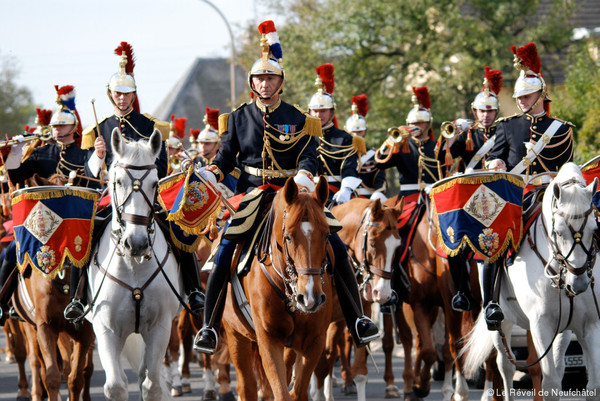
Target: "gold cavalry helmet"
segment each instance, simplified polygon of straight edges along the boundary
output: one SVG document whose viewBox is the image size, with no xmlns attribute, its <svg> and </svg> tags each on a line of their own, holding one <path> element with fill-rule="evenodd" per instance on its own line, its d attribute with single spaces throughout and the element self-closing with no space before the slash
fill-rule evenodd
<svg viewBox="0 0 600 401">
<path fill-rule="evenodd" d="M 539 57 L 535 43 L 531 42 L 517 49 L 515 45 L 510 48 L 514 55 L 514 67 L 521 72 L 515 83 L 513 98 L 515 98 L 537 92 L 542 90 L 541 100 L 545 97 L 547 93 L 546 83 L 541 72 L 541 61 Z"/>
<path fill-rule="evenodd" d="M 121 56 L 119 64 L 119 71 L 111 76 L 107 85 L 108 91 L 115 91 L 125 93 L 136 92 L 137 88 L 133 74 L 133 71 L 135 64 L 133 56 L 133 50 L 130 44 L 126 42 L 121 42 L 120 46 L 115 49 L 115 54 Z"/>
<path fill-rule="evenodd" d="M 75 133 L 82 134 L 82 127 L 78 113 L 75 106 L 75 96 L 76 94 L 74 86 L 70 85 L 60 87 L 55 84 L 55 89 L 57 93 L 56 102 L 59 107 L 52 115 L 48 126 L 73 125 L 73 129 L 67 134 L 65 136 Z"/>
<path fill-rule="evenodd" d="M 281 84 L 276 93 L 280 93 L 283 87 L 285 80 L 285 75 L 282 63 L 282 50 L 273 20 L 267 20 L 258 25 L 258 29 L 261 35 L 260 45 L 261 49 L 261 56 L 252 66 L 248 74 L 248 85 L 253 93 L 260 98 L 258 92 L 253 88 L 252 81 L 252 76 L 257 75 L 264 75 L 269 74 L 281 76 L 282 80 Z"/>
<path fill-rule="evenodd" d="M 311 110 L 332 109 L 336 109 L 336 104 L 332 94 L 334 90 L 334 65 L 327 63 L 316 68 L 317 77 L 315 81 L 315 85 L 317 88 L 317 92 L 313 94 L 308 104 L 308 109 Z"/>
<path fill-rule="evenodd" d="M 502 88 L 503 81 L 502 70 L 492 69 L 488 66 L 486 66 L 483 84 L 483 88 L 481 92 L 477 94 L 471 106 L 473 110 L 499 110 L 499 106 L 498 95 Z"/>
<path fill-rule="evenodd" d="M 346 132 L 350 133 L 362 131 L 367 131 L 367 123 L 365 118 L 368 112 L 368 99 L 366 94 L 362 94 L 360 95 L 352 97 L 352 115 L 346 120 L 344 128 L 345 128 Z"/>
<path fill-rule="evenodd" d="M 171 115 L 170 128 L 169 137 L 166 142 L 167 147 L 175 149 L 182 148 L 185 135 L 185 131 L 187 120 L 187 118 L 177 118 L 173 115 Z"/>
<path fill-rule="evenodd" d="M 424 87 L 412 88 L 413 92 L 412 101 L 414 106 L 409 112 L 406 121 L 407 124 L 412 124 L 422 122 L 427 122 L 431 124 L 433 120 L 430 110 L 431 104 L 428 88 L 426 86 L 422 86 Z"/>
<path fill-rule="evenodd" d="M 199 142 L 211 142 L 218 143 L 220 140 L 218 129 L 219 109 L 212 109 L 206 106 L 206 113 L 204 117 L 205 128 L 199 133 L 197 140 Z"/>
</svg>

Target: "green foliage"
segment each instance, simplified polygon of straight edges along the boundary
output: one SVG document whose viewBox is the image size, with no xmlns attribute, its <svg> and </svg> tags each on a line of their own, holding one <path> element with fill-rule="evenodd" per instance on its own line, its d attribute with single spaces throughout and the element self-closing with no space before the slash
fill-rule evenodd
<svg viewBox="0 0 600 401">
<path fill-rule="evenodd" d="M 552 103 L 552 112 L 564 119 L 572 122 L 577 127 L 574 131 L 576 140 L 575 161 L 579 163 L 583 163 L 598 155 L 600 148 L 600 98 L 600 61 L 598 54 L 600 47 L 600 37 L 583 41 L 572 47 L 568 59 L 568 71 L 564 87 L 551 97 L 560 99 L 556 106 Z"/>
<path fill-rule="evenodd" d="M 349 116 L 351 96 L 365 93 L 369 96 L 369 126 L 368 145 L 377 146 L 383 141 L 388 127 L 403 125 L 411 104 L 412 86 L 428 86 L 431 95 L 434 126 L 437 132 L 442 121 L 471 116 L 470 104 L 482 87 L 483 73 L 485 65 L 503 70 L 506 82 L 517 78 L 517 74 L 513 67 L 510 45 L 521 46 L 531 41 L 537 42 L 539 54 L 544 55 L 565 47 L 569 40 L 570 28 L 568 23 L 573 7 L 572 2 L 554 1 L 552 10 L 542 19 L 536 16 L 539 0 L 449 0 L 445 1 L 425 0 L 262 0 L 263 5 L 283 16 L 275 21 L 284 53 L 284 66 L 286 71 L 285 100 L 305 108 L 310 97 L 314 91 L 315 67 L 328 62 L 335 65 L 337 113 L 340 124 Z M 250 66 L 258 54 L 258 33 L 255 27 L 250 27 L 240 58 L 243 66 Z M 552 66 L 544 64 L 544 72 Z"/>
<path fill-rule="evenodd" d="M 24 125 L 29 124 L 33 125 L 35 114 L 35 108 L 30 91 L 24 87 L 20 87 L 14 82 L 18 75 L 18 67 L 12 57 L 0 57 L 1 67 L 0 70 L 0 135 L 3 139 L 6 134 L 12 136 L 23 132 Z"/>
</svg>

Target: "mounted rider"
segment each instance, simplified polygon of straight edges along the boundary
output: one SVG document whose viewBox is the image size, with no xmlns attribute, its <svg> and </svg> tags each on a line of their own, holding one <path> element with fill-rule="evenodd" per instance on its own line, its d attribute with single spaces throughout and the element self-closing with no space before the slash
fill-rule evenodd
<svg viewBox="0 0 600 401">
<path fill-rule="evenodd" d="M 547 84 L 541 72 L 541 62 L 534 42 L 519 48 L 511 47 L 514 57 L 514 67 L 521 72 L 515 83 L 513 96 L 521 113 L 498 120 L 495 143 L 488 156 L 486 167 L 492 170 L 504 170 L 517 174 L 523 174 L 527 177 L 537 174 L 558 171 L 562 165 L 573 159 L 573 125 L 549 115 L 550 100 L 548 96 Z M 497 330 L 504 317 L 500 306 L 492 298 L 496 278 L 504 257 L 493 263 L 485 263 L 482 286 L 484 294 L 485 317 L 489 330 Z M 537 204 L 536 197 L 540 191 L 533 191 L 525 197 L 524 202 L 534 206 Z"/>
<path fill-rule="evenodd" d="M 325 176 L 329 185 L 330 200 L 339 204 L 347 202 L 355 193 L 361 182 L 358 176 L 358 158 L 366 152 L 364 141 L 361 137 L 355 137 L 338 128 L 335 114 L 336 104 L 333 96 L 334 84 L 334 65 L 327 63 L 316 68 L 317 76 L 315 84 L 317 92 L 311 96 L 308 106 L 310 115 L 320 119 L 323 132 L 318 149 L 320 165 L 320 174 Z"/>
<path fill-rule="evenodd" d="M 461 166 L 455 170 L 471 173 L 475 170 L 480 170 L 484 164 L 488 153 L 495 143 L 496 121 L 499 111 L 498 95 L 502 88 L 503 77 L 501 71 L 486 66 L 484 76 L 482 91 L 477 94 L 471 105 L 474 120 L 457 119 L 449 124 L 438 140 L 437 153 L 439 162 L 444 162 L 447 169 L 447 177 L 453 171 L 449 170 L 457 165 Z M 456 255 L 448 257 L 448 262 L 456 293 L 452 299 L 452 309 L 461 312 L 471 310 L 472 295 L 469 288 L 468 271 L 467 265 L 468 261 L 468 249 L 466 248 Z M 453 133 L 447 133 L 450 128 Z"/>
<path fill-rule="evenodd" d="M 57 93 L 56 103 L 60 106 L 53 114 L 45 110 L 37 109 L 38 117 L 37 121 L 39 134 L 46 136 L 50 130 L 53 141 L 43 146 L 38 146 L 28 155 L 22 155 L 25 143 L 22 141 L 12 146 L 5 162 L 8 175 L 13 184 L 22 185 L 35 174 L 43 178 L 48 178 L 56 173 L 66 181 L 74 174 L 81 176 L 87 159 L 87 152 L 81 149 L 76 141 L 81 135 L 82 130 L 79 115 L 75 106 L 75 88 L 69 85 L 61 87 L 55 86 Z M 17 267 L 16 248 L 14 240 L 7 250 L 6 255 L 0 270 L 0 289 L 6 284 L 7 288 L 3 290 L 0 302 L 0 325 L 3 325 L 7 315 L 7 304 L 17 286 L 16 275 L 12 275 L 14 279 L 7 281 L 13 271 Z M 85 180 L 80 183 L 81 186 L 96 186 L 93 182 Z M 17 136 L 12 139 L 22 140 L 24 136 Z"/>
<path fill-rule="evenodd" d="M 82 148 L 89 149 L 86 171 L 87 176 L 101 178 L 105 166 L 110 168 L 113 158 L 112 147 L 105 144 L 111 143 L 111 134 L 115 128 L 126 141 L 148 140 L 157 128 L 161 132 L 163 140 L 160 152 L 156 160 L 157 173 L 159 178 L 164 178 L 168 170 L 168 159 L 164 142 L 167 137 L 169 125 L 146 114 L 140 114 L 136 83 L 133 74 L 134 63 L 133 50 L 130 44 L 122 41 L 114 53 L 120 56 L 119 71 L 111 76 L 107 85 L 107 95 L 113 105 L 114 115 L 104 119 L 97 124 L 86 129 L 83 134 Z M 194 313 L 199 313 L 203 307 L 204 299 L 201 289 L 195 254 L 172 246 L 179 263 L 184 285 L 184 289 L 187 295 L 190 308 Z M 87 266 L 79 269 L 73 269 L 71 276 L 70 296 L 72 300 L 66 308 L 64 313 L 67 320 L 76 321 L 83 317 L 86 300 L 85 281 L 83 273 Z M 105 226 L 101 224 L 95 224 L 95 234 L 100 233 Z M 164 218 L 163 214 L 157 214 L 157 218 Z M 111 219 L 104 218 L 105 223 Z"/>
<path fill-rule="evenodd" d="M 265 21 L 258 26 L 261 34 L 261 58 L 254 63 L 248 74 L 248 83 L 256 98 L 253 102 L 242 105 L 230 114 L 220 116 L 219 129 L 223 132 L 220 150 L 210 166 L 198 169 L 198 173 L 213 184 L 221 180 L 239 164 L 242 168 L 235 192 L 245 194 L 232 220 L 227 226 L 214 259 L 214 267 L 208 279 L 203 328 L 197 333 L 194 343 L 195 349 L 210 354 L 215 351 L 218 341 L 217 332 L 219 328 L 224 306 L 234 250 L 242 237 L 247 238 L 249 233 L 260 232 L 260 218 L 269 208 L 276 189 L 284 185 L 288 177 L 293 177 L 296 184 L 310 191 L 314 190 L 314 176 L 318 169 L 317 146 L 322 134 L 320 120 L 308 115 L 298 108 L 282 101 L 280 96 L 285 80 L 285 73 L 282 66 L 282 51 L 273 21 Z M 339 291 L 340 302 L 353 318 L 347 320 L 358 344 L 364 344 L 378 336 L 377 327 L 351 304 L 355 301 L 349 297 L 350 292 L 359 294 L 354 276 L 340 277 L 346 264 L 349 269 L 345 247 L 343 253 L 345 257 L 337 260 L 334 275 L 338 290 L 347 285 L 349 292 Z M 334 249 L 339 239 L 336 234 L 330 234 L 330 241 Z M 250 249 L 253 243 L 250 239 Z"/>
<path fill-rule="evenodd" d="M 386 175 L 385 171 L 376 168 L 375 155 L 377 148 L 368 148 L 365 154 L 360 155 L 359 164 L 358 176 L 361 180 L 361 184 L 357 189 L 357 194 L 361 197 L 367 197 L 373 200 L 379 199 L 383 202 L 388 198 L 385 196 L 386 186 Z M 352 97 L 352 114 L 346 121 L 344 126 L 346 131 L 352 135 L 360 137 L 364 139 L 367 133 L 368 128 L 366 118 L 368 111 L 368 98 L 366 94 L 357 95 Z"/>
</svg>

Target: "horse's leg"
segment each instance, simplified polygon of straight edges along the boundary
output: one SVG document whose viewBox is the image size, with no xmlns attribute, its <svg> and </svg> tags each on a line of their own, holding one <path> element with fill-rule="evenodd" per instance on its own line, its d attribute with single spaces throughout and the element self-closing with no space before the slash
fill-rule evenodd
<svg viewBox="0 0 600 401">
<path fill-rule="evenodd" d="M 179 368 L 181 376 L 182 388 L 182 393 L 187 393 L 191 392 L 190 375 L 190 367 L 189 367 L 192 357 L 192 352 L 193 334 L 190 329 L 192 324 L 189 314 L 185 309 L 179 315 L 177 330 L 179 338 Z"/>
<path fill-rule="evenodd" d="M 113 330 L 109 328 L 95 323 L 102 318 L 99 317 L 95 319 L 94 327 L 94 331 L 102 334 L 97 336 L 97 340 L 98 352 L 102 366 L 105 372 L 106 380 L 104 387 L 104 395 L 108 400 L 125 401 L 128 399 L 128 392 L 126 379 L 120 358 L 114 356 L 122 354 L 125 340 L 120 338 Z"/>
<path fill-rule="evenodd" d="M 417 397 L 420 398 L 426 397 L 429 393 L 430 389 L 431 371 L 431 367 L 436 360 L 436 352 L 433 342 L 431 329 L 437 315 L 437 307 L 427 307 L 419 303 L 414 303 L 413 308 L 415 317 L 419 316 L 420 318 L 415 318 L 415 325 L 418 333 L 417 344 L 417 356 L 415 360 L 416 376 L 416 380 L 413 388 Z"/>
<path fill-rule="evenodd" d="M 254 351 L 250 340 L 239 333 L 233 331 L 230 327 L 226 319 L 223 323 L 227 333 L 227 341 L 229 348 L 230 355 L 236 369 L 237 391 L 241 400 L 250 401 L 258 401 L 257 388 L 257 380 L 254 371 L 254 361 L 252 357 Z"/>
<path fill-rule="evenodd" d="M 578 333 L 578 341 L 582 347 L 583 355 L 585 355 L 586 366 L 588 382 L 586 388 L 589 392 L 589 394 L 594 394 L 594 397 L 588 397 L 588 399 L 597 399 L 600 394 L 600 327 L 597 320 L 596 323 L 587 328 L 588 332 L 584 333 Z"/>
<path fill-rule="evenodd" d="M 512 398 L 509 391 L 513 388 L 513 378 L 516 368 L 509 360 L 505 352 L 499 332 L 494 332 L 492 335 L 494 346 L 497 350 L 496 363 L 502 377 L 503 390 L 502 390 L 507 400 Z M 510 344 L 513 323 L 512 323 L 505 319 L 502 324 L 502 329 L 505 334 L 507 343 Z"/>
<path fill-rule="evenodd" d="M 73 340 L 73 347 L 71 357 L 71 371 L 68 377 L 69 399 L 74 401 L 79 400 L 80 395 L 85 386 L 85 372 L 88 356 L 88 351 L 92 344 L 94 337 L 90 325 L 86 323 L 80 327 L 78 338 Z"/>
<path fill-rule="evenodd" d="M 4 330 L 9 333 L 6 338 L 6 342 L 11 344 L 14 357 L 18 367 L 19 374 L 17 399 L 31 399 L 31 394 L 28 387 L 29 387 L 26 370 L 25 369 L 25 364 L 27 357 L 27 349 L 26 338 L 23 330 L 20 324 L 25 324 L 9 318 L 5 323 Z"/>
<path fill-rule="evenodd" d="M 323 399 L 330 400 L 332 397 L 325 388 L 326 377 L 331 377 L 338 354 L 338 344 L 344 341 L 344 334 L 345 322 L 343 321 L 331 322 L 327 330 L 325 347 L 314 371 L 315 381 L 314 380 L 315 387 L 311 393 L 312 399 Z M 331 384 L 331 380 L 329 380 L 329 384 Z"/>
<path fill-rule="evenodd" d="M 538 355 L 531 337 L 531 333 L 527 330 L 527 345 L 528 351 L 527 364 L 532 366 L 528 367 L 528 372 L 531 378 L 532 382 L 532 387 L 534 391 L 534 401 L 542 401 L 543 398 L 540 391 L 542 388 L 541 382 L 542 378 L 542 373 L 541 368 L 539 364 L 534 364 L 538 357 Z"/>
<path fill-rule="evenodd" d="M 44 382 L 48 395 L 48 401 L 57 401 L 59 398 L 59 393 L 62 376 L 62 372 L 57 363 L 58 357 L 58 350 L 57 346 L 58 342 L 58 335 L 54 329 L 47 323 L 38 318 L 36 323 L 37 329 L 37 337 L 38 343 L 45 368 L 44 378 Z M 38 314 L 42 313 L 42 309 L 37 309 Z"/>
<path fill-rule="evenodd" d="M 85 363 L 83 370 L 84 384 L 82 396 L 82 401 L 91 401 L 90 389 L 91 385 L 91 380 L 94 368 L 93 359 L 94 349 L 95 347 L 94 342 L 95 338 L 92 330 L 92 336 L 91 343 L 88 347 L 86 354 Z"/>
<path fill-rule="evenodd" d="M 454 359 L 450 351 L 448 331 L 445 329 L 445 340 L 442 349 L 442 356 L 445 371 L 443 384 L 442 385 L 442 395 L 444 401 L 450 401 L 454 393 L 453 384 L 453 373 Z M 457 368 L 457 390 L 458 388 L 458 382 L 462 377 L 459 370 Z M 463 400 L 462 396 L 458 396 L 457 392 L 454 401 L 461 401 Z M 465 389 L 461 389 L 468 399 L 468 387 Z M 463 385 L 466 385 L 466 381 L 463 377 Z"/>
<path fill-rule="evenodd" d="M 325 339 L 323 335 L 319 338 L 316 338 L 314 343 L 304 349 L 302 355 L 300 355 L 295 365 L 296 370 L 295 371 L 294 385 L 290 393 L 292 399 L 300 401 L 308 401 L 308 395 L 307 390 L 309 386 L 312 373 L 318 360 L 320 355 L 323 351 Z"/>
<path fill-rule="evenodd" d="M 42 380 L 42 364 L 40 359 L 38 359 L 38 355 L 37 348 L 38 350 L 37 335 L 35 327 L 27 323 L 21 323 L 21 327 L 24 331 L 27 341 L 27 348 L 29 361 L 31 372 L 31 389 L 32 401 L 41 401 L 44 390 Z"/>
<path fill-rule="evenodd" d="M 175 397 L 183 395 L 182 386 L 181 375 L 179 371 L 177 362 L 179 357 L 178 355 L 179 349 L 179 338 L 177 329 L 178 323 L 178 318 L 175 318 L 172 323 L 171 332 L 166 353 L 169 362 L 168 367 L 171 384 L 171 395 Z"/>
<path fill-rule="evenodd" d="M 233 394 L 230 386 L 231 378 L 230 373 L 231 365 L 230 367 L 231 358 L 230 358 L 226 335 L 223 332 L 220 337 L 221 341 L 213 357 L 213 360 L 217 368 L 218 373 L 217 376 L 217 381 L 219 385 L 218 393 L 222 396 L 226 394 Z"/>
<path fill-rule="evenodd" d="M 555 351 L 552 347 L 545 357 L 539 362 L 542 370 L 542 388 L 545 394 L 544 400 L 550 400 L 559 399 L 559 397 L 552 394 L 553 389 L 555 395 L 561 388 L 562 377 L 555 363 Z M 530 327 L 531 337 L 536 349 L 541 354 L 549 345 L 553 341 L 553 331 L 546 328 L 551 327 L 550 322 L 532 321 Z M 564 355 L 556 355 L 556 357 L 564 358 Z M 561 341 L 557 336 L 556 340 Z"/>
<path fill-rule="evenodd" d="M 163 389 L 161 385 L 161 362 L 168 345 L 173 324 L 171 319 L 165 319 L 150 330 L 142 332 L 145 346 L 143 351 L 142 366 L 139 372 L 140 377 L 145 374 L 145 378 L 141 385 L 142 397 L 144 401 L 151 401 L 163 399 Z"/>
<path fill-rule="evenodd" d="M 347 330 L 344 329 L 344 333 L 343 342 L 340 346 L 341 350 L 339 351 L 340 359 L 340 367 L 341 377 L 343 384 L 343 391 L 346 395 L 353 392 L 351 392 L 353 385 L 351 368 L 352 352 L 354 348 L 354 344 L 351 333 Z"/>
<path fill-rule="evenodd" d="M 404 353 L 404 364 L 403 375 L 404 387 L 403 389 L 404 399 L 414 399 L 413 389 L 414 379 L 414 373 L 412 361 L 413 337 L 412 330 L 406 319 L 405 311 L 399 304 L 395 313 L 397 328 L 397 332 L 401 341 Z M 383 341 L 383 347 L 385 355 L 385 370 L 384 379 L 386 383 L 386 394 L 390 391 L 395 391 L 397 388 L 394 383 L 394 377 L 392 367 L 392 356 L 394 345 L 394 340 L 393 323 L 390 315 L 385 315 L 384 322 L 385 331 Z M 408 305 L 406 311 L 410 311 Z"/>
</svg>

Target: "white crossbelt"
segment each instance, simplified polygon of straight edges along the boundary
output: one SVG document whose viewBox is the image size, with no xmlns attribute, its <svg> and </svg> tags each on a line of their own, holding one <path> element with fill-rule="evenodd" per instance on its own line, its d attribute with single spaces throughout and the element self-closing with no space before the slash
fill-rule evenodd
<svg viewBox="0 0 600 401">
<path fill-rule="evenodd" d="M 465 173 L 472 173 L 475 167 L 482 159 L 492 148 L 495 142 L 496 135 L 494 135 L 486 141 L 476 153 L 471 160 L 465 169 Z"/>
<path fill-rule="evenodd" d="M 535 145 L 529 148 L 527 153 L 525 157 L 521 160 L 521 162 L 517 165 L 510 171 L 511 173 L 520 174 L 532 163 L 551 140 L 554 135 L 558 130 L 562 124 L 559 120 L 554 120 Z"/>
</svg>

